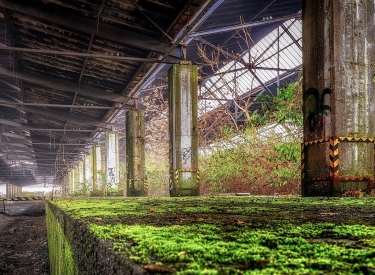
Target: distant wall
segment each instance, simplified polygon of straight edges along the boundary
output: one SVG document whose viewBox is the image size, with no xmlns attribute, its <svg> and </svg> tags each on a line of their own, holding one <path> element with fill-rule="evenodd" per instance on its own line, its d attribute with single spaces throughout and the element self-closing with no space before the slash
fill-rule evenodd
<svg viewBox="0 0 375 275">
<path fill-rule="evenodd" d="M 48 245 L 50 262 L 50 275 L 70 275 L 81 274 L 94 275 L 92 274 L 104 275 L 147 274 L 140 266 L 132 263 L 125 256 L 116 254 L 111 248 L 111 244 L 100 240 L 96 237 L 89 233 L 89 223 L 74 219 L 66 214 L 51 201 L 46 201 L 46 214 L 48 241 Z"/>
</svg>

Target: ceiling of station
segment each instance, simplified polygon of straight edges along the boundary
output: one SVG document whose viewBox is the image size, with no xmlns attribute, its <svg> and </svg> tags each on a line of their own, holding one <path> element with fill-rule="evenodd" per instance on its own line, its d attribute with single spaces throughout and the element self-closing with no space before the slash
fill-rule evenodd
<svg viewBox="0 0 375 275">
<path fill-rule="evenodd" d="M 134 97 L 141 96 L 143 90 L 154 84 L 156 79 L 165 78 L 167 69 L 184 56 L 195 64 L 202 64 L 196 49 L 202 41 L 208 45 L 221 45 L 229 52 L 237 52 L 242 46 L 235 38 L 238 29 L 245 27 L 251 30 L 252 39 L 255 43 L 286 21 L 300 16 L 301 0 L 295 0 L 184 0 L 10 0 L 0 0 L 0 179 L 10 181 L 20 186 L 32 185 L 47 177 L 57 178 L 65 173 L 69 164 L 98 140 L 103 132 L 110 130 L 117 115 L 134 107 Z M 202 67 L 206 75 L 213 74 L 208 67 Z"/>
</svg>

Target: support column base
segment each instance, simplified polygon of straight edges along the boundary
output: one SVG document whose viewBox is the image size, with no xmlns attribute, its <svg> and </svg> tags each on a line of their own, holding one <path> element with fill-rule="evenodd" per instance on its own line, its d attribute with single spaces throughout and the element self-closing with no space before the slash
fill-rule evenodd
<svg viewBox="0 0 375 275">
<path fill-rule="evenodd" d="M 375 189 L 375 171 L 372 176 L 339 176 L 339 146 L 340 142 L 365 142 L 374 144 L 374 172 L 375 170 L 375 138 L 340 137 L 331 137 L 302 143 L 301 156 L 301 169 L 302 191 L 302 196 L 335 196 L 352 189 L 364 191 L 368 193 Z M 329 168 L 329 176 L 323 177 L 305 177 L 305 155 L 306 147 L 311 145 L 325 143 L 329 142 L 329 157 L 330 161 Z"/>
<path fill-rule="evenodd" d="M 179 170 L 170 171 L 171 175 L 170 182 L 171 180 L 170 189 L 170 196 L 172 197 L 183 196 L 199 196 L 200 174 L 199 170 L 189 170 L 177 169 Z M 187 179 L 183 179 L 182 176 L 183 173 L 189 173 L 192 175 L 191 178 Z"/>
</svg>

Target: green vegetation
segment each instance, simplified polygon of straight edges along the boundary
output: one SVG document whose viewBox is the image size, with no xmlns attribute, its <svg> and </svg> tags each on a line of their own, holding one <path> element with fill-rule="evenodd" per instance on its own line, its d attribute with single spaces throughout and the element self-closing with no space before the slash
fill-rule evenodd
<svg viewBox="0 0 375 275">
<path fill-rule="evenodd" d="M 155 269 L 174 271 L 178 274 L 375 274 L 375 220 L 372 215 L 375 204 L 374 198 L 310 198 L 288 197 L 197 197 L 195 198 L 136 198 L 92 200 L 64 200 L 52 202 L 70 216 L 86 224 L 91 233 L 103 240 L 112 242 L 114 252 L 126 255 L 135 264 L 143 265 L 146 270 L 150 265 Z"/>
<path fill-rule="evenodd" d="M 275 193 L 294 194 L 299 193 L 300 175 L 300 155 L 302 123 L 302 100 L 301 88 L 298 83 L 292 83 L 280 89 L 277 96 L 261 95 L 257 97 L 257 102 L 262 104 L 262 112 L 252 112 L 243 128 L 239 130 L 226 126 L 222 127 L 218 139 L 206 148 L 209 153 L 200 157 L 200 167 L 203 184 L 208 187 L 212 193 L 223 192 L 249 192 L 253 194 L 271 194 Z"/>
</svg>

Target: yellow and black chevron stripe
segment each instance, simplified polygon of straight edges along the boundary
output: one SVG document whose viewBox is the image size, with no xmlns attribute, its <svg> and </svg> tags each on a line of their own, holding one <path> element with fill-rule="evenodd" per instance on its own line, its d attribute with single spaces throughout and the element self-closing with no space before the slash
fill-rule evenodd
<svg viewBox="0 0 375 275">
<path fill-rule="evenodd" d="M 337 137 L 338 140 L 344 142 L 369 142 L 374 143 L 375 141 L 375 139 L 373 138 L 369 138 L 351 137 Z M 302 144 L 307 145 L 317 144 L 321 143 L 328 142 L 333 139 L 336 139 L 336 137 L 330 137 L 332 138 L 316 139 L 318 140 L 307 141 Z"/>
<path fill-rule="evenodd" d="M 174 174 L 174 181 L 176 185 L 178 184 L 179 180 L 179 176 L 180 172 L 189 172 L 196 173 L 196 177 L 197 183 L 198 185 L 200 182 L 200 171 L 198 170 L 189 170 L 180 169 L 176 170 L 169 172 Z"/>
<path fill-rule="evenodd" d="M 44 200 L 44 198 L 39 196 L 35 197 L 18 197 L 8 198 L 4 198 L 0 199 L 0 200 L 11 201 L 25 201 L 40 200 Z"/>
<path fill-rule="evenodd" d="M 302 143 L 306 146 L 309 145 L 322 143 L 327 142 L 329 142 L 330 138 L 325 138 L 323 139 L 319 139 L 311 141 L 309 141 Z"/>
<path fill-rule="evenodd" d="M 329 151 L 330 165 L 330 175 L 331 179 L 332 187 L 334 190 L 338 190 L 339 186 L 339 180 L 338 182 L 339 172 L 339 138 L 334 137 L 330 139 Z"/>
<path fill-rule="evenodd" d="M 348 142 L 371 142 L 373 143 L 375 139 L 373 138 L 367 138 L 351 137 L 338 137 L 339 141 Z"/>
<path fill-rule="evenodd" d="M 200 171 L 198 170 L 197 169 L 196 174 L 197 183 L 199 186 L 200 180 Z"/>
<path fill-rule="evenodd" d="M 175 171 L 174 172 L 174 179 L 176 186 L 178 184 L 179 180 L 179 171 L 177 170 Z"/>
</svg>

